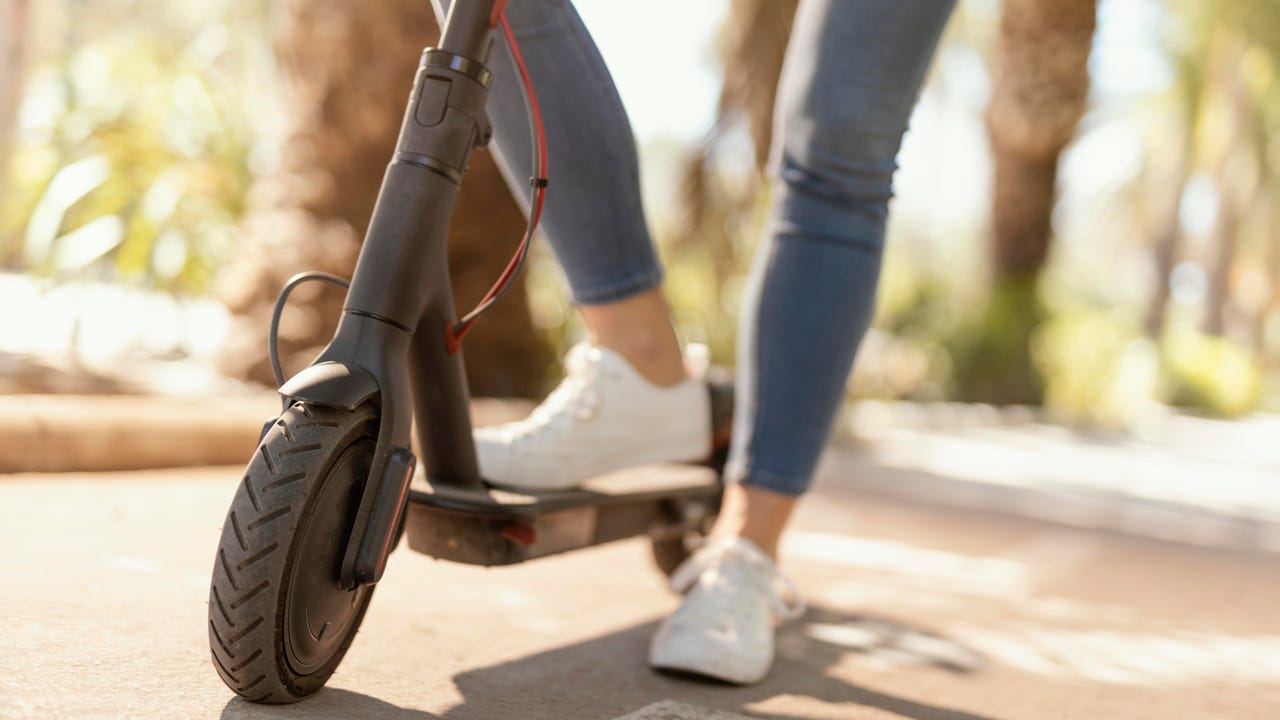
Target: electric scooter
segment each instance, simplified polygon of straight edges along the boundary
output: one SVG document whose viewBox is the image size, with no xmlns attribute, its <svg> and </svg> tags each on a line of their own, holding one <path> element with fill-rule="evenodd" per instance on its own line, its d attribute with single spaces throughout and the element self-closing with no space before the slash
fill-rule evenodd
<svg viewBox="0 0 1280 720">
<path fill-rule="evenodd" d="M 277 302 L 269 346 L 282 400 L 282 413 L 267 422 L 227 514 L 214 564 L 209 603 L 209 639 L 214 666 L 230 689 L 254 702 L 290 703 L 316 693 L 335 670 L 355 636 L 390 554 L 404 535 L 410 549 L 438 558 L 485 566 L 506 565 L 634 536 L 649 535 L 659 567 L 669 573 L 687 556 L 690 540 L 706 531 L 720 504 L 722 449 L 705 464 L 634 468 L 610 474 L 567 492 L 524 492 L 493 488 L 479 476 L 460 341 L 479 315 L 502 296 L 525 259 L 547 188 L 545 136 L 531 80 L 503 12 L 505 0 L 455 0 L 444 24 L 439 44 L 422 54 L 399 137 L 352 280 L 311 272 L 291 278 Z M 446 254 L 446 232 L 470 152 L 487 144 L 492 133 L 485 109 L 491 73 L 487 65 L 495 34 L 506 36 L 520 75 L 534 137 L 529 226 L 510 265 L 475 310 L 459 318 L 455 311 Z M 311 279 L 347 286 L 346 302 L 334 338 L 310 366 L 285 381 L 274 345 L 280 314 L 292 288 Z M 711 381 L 713 435 L 724 441 L 732 414 L 731 386 Z M 412 450 L 415 427 L 421 463 Z"/>
</svg>

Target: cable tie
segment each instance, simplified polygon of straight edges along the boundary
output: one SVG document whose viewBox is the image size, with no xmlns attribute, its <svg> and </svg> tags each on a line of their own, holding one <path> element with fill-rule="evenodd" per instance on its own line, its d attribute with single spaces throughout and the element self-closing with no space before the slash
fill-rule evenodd
<svg viewBox="0 0 1280 720">
<path fill-rule="evenodd" d="M 470 324 L 457 323 L 446 325 L 444 334 L 447 352 L 451 355 L 455 355 L 460 351 L 462 338 L 470 328 Z"/>
</svg>

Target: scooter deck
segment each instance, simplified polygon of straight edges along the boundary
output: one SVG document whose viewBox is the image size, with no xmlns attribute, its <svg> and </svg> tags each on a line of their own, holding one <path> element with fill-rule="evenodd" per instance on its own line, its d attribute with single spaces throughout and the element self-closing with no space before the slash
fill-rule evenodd
<svg viewBox="0 0 1280 720">
<path fill-rule="evenodd" d="M 482 565 L 505 565 L 639 535 L 648 535 L 658 540 L 676 539 L 704 529 L 718 511 L 723 485 L 720 480 L 732 427 L 734 392 L 727 370 L 713 367 L 707 376 L 711 412 L 713 456 L 706 464 L 661 464 L 622 469 L 589 480 L 580 488 L 564 491 L 526 492 L 489 487 L 467 488 L 431 483 L 420 466 L 411 485 L 405 523 L 409 548 L 437 558 Z"/>
<path fill-rule="evenodd" d="M 693 531 L 715 513 L 722 488 L 717 472 L 711 467 L 687 464 L 664 464 L 623 469 L 592 479 L 579 488 L 565 491 L 527 492 L 488 487 L 474 489 L 432 484 L 428 479 L 415 479 L 411 485 L 405 532 L 410 549 L 438 558 L 483 565 L 504 565 L 638 535 L 674 537 Z"/>
<path fill-rule="evenodd" d="M 439 511 L 510 519 L 536 512 L 545 512 L 586 505 L 597 505 L 678 496 L 703 496 L 719 485 L 716 472 L 707 466 L 673 463 L 633 467 L 611 472 L 587 481 L 575 489 L 552 491 L 525 491 L 491 486 L 475 489 L 433 484 L 427 479 L 416 476 L 410 487 L 409 502 L 428 505 Z"/>
</svg>

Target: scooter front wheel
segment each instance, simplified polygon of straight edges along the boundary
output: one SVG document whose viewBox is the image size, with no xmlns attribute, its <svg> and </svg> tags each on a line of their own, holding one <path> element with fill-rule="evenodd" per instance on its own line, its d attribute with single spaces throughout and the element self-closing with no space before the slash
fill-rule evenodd
<svg viewBox="0 0 1280 720">
<path fill-rule="evenodd" d="M 213 662 L 220 676 L 232 691 L 254 702 L 295 703 L 320 689 L 336 668 L 353 640 L 372 595 L 372 586 L 344 589 L 339 580 L 341 563 L 373 457 L 377 430 L 377 415 L 367 405 L 350 412 L 298 402 L 291 406 L 268 430 L 248 466 L 226 517 L 214 565 L 209 602 L 209 640 Z"/>
</svg>

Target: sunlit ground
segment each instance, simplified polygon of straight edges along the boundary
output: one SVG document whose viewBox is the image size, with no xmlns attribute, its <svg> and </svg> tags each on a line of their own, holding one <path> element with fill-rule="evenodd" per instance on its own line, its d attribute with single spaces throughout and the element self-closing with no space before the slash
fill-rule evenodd
<svg viewBox="0 0 1280 720">
<path fill-rule="evenodd" d="M 949 641 L 880 618 L 839 624 L 809 624 L 804 630 L 810 637 L 858 652 L 862 663 L 884 669 L 903 666 L 946 665 L 976 671 L 994 662 L 1051 678 L 1154 687 L 1225 683 L 1234 686 L 1280 684 L 1280 635 L 1199 632 L 1150 620 L 1124 605 L 1105 605 L 1044 595 L 1034 589 L 1074 571 L 1098 553 L 1103 544 L 1086 536 L 1051 538 L 1021 548 L 1013 557 L 977 557 L 883 540 L 867 540 L 820 533 L 800 533 L 789 539 L 786 550 L 793 557 L 854 571 L 858 579 L 824 588 L 819 601 L 828 606 L 895 605 L 903 618 L 951 614 L 981 598 L 987 606 L 981 619 L 949 627 Z"/>
</svg>

